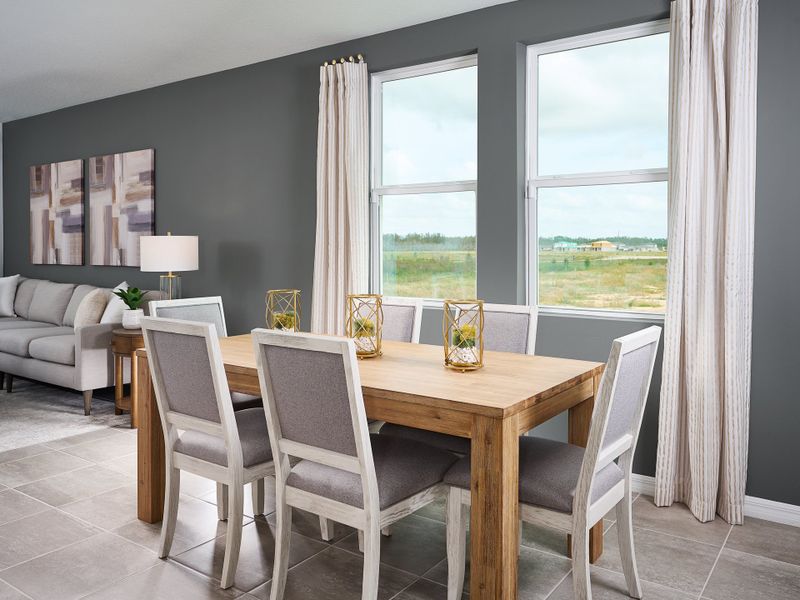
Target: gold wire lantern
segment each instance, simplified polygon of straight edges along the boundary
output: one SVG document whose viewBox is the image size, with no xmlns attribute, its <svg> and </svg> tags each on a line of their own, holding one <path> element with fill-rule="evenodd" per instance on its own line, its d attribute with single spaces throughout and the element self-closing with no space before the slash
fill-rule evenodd
<svg viewBox="0 0 800 600">
<path fill-rule="evenodd" d="M 300 290 L 292 289 L 281 289 L 279 290 L 269 290 L 266 295 L 266 322 L 268 327 L 272 329 L 281 330 L 289 332 L 295 332 L 299 331 L 300 323 Z"/>
<path fill-rule="evenodd" d="M 356 347 L 356 353 L 359 358 L 375 357 L 381 355 L 381 347 L 383 316 L 381 295 L 375 294 L 349 294 L 347 298 L 347 313 L 346 326 L 347 336 L 353 339 Z"/>
<path fill-rule="evenodd" d="M 445 366 L 462 371 L 479 369 L 483 366 L 483 345 L 484 313 L 482 300 L 445 300 L 443 307 L 443 333 Z"/>
</svg>

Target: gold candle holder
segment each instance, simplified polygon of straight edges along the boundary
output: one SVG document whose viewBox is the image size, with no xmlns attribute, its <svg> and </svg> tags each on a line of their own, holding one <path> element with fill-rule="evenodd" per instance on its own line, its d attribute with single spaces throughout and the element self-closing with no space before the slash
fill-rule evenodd
<svg viewBox="0 0 800 600">
<path fill-rule="evenodd" d="M 300 323 L 300 290 L 292 289 L 281 289 L 277 290 L 269 290 L 266 295 L 266 319 L 267 327 L 273 329 L 291 332 L 295 332 L 299 331 Z"/>
<path fill-rule="evenodd" d="M 367 358 L 381 355 L 381 345 L 383 316 L 381 295 L 375 294 L 349 294 L 347 298 L 347 313 L 346 326 L 347 336 L 353 339 L 356 347 L 356 353 L 359 358 Z"/>
<path fill-rule="evenodd" d="M 443 333 L 445 366 L 462 371 L 480 369 L 483 365 L 483 352 L 484 342 L 483 335 L 484 321 L 483 300 L 445 300 L 443 306 Z"/>
</svg>

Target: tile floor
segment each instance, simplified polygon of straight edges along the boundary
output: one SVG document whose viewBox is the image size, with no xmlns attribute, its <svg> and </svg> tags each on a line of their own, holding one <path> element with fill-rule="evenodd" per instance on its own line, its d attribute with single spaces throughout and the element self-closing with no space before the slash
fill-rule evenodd
<svg viewBox="0 0 800 600">
<path fill-rule="evenodd" d="M 23 449 L 0 453 L 0 600 L 140 599 L 191 600 L 219 598 L 268 599 L 274 546 L 272 515 L 253 519 L 248 500 L 240 561 L 234 589 L 223 591 L 217 587 L 223 558 L 225 523 L 216 521 L 214 483 L 184 473 L 178 525 L 171 558 L 165 562 L 155 557 L 160 527 L 139 522 L 135 515 L 135 431 L 110 428 Z M 732 528 L 720 520 L 700 525 L 682 505 L 660 510 L 644 495 L 635 500 L 636 547 L 645 596 L 650 600 L 704 599 L 709 600 L 786 600 L 800 598 L 800 529 L 749 519 L 745 526 Z M 392 537 L 383 539 L 380 600 L 431 600 L 446 599 L 445 530 L 442 505 L 435 505 L 397 524 Z M 296 512 L 286 599 L 343 600 L 360 598 L 361 560 L 354 531 L 339 525 L 332 543 L 320 542 L 316 517 Z M 565 540 L 561 535 L 525 525 L 520 556 L 520 599 L 572 599 L 571 564 L 565 556 Z M 617 547 L 615 522 L 606 521 L 606 552 L 591 573 L 596 600 L 626 598 Z"/>
</svg>

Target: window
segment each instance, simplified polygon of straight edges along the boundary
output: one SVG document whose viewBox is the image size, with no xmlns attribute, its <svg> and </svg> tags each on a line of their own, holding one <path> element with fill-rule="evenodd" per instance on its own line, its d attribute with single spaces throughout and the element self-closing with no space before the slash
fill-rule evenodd
<svg viewBox="0 0 800 600">
<path fill-rule="evenodd" d="M 476 291 L 477 92 L 477 56 L 470 56 L 374 74 L 372 78 L 372 122 L 371 277 L 373 290 L 387 295 L 431 299 L 475 297 Z"/>
<path fill-rule="evenodd" d="M 622 310 L 631 313 L 663 313 L 666 299 L 669 43 L 667 22 L 657 22 L 533 46 L 528 51 L 528 266 L 529 298 L 547 312 L 578 311 L 607 314 Z"/>
</svg>

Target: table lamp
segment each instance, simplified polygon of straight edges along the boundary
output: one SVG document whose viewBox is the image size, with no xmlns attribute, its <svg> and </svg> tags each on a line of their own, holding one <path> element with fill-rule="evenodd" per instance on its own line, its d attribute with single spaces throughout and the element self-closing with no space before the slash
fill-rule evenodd
<svg viewBox="0 0 800 600">
<path fill-rule="evenodd" d="M 181 281 L 180 272 L 198 270 L 198 236 L 174 236 L 168 232 L 166 236 L 142 236 L 140 240 L 141 272 L 167 272 L 160 276 L 160 290 L 162 299 L 176 299 L 181 297 Z"/>
</svg>

